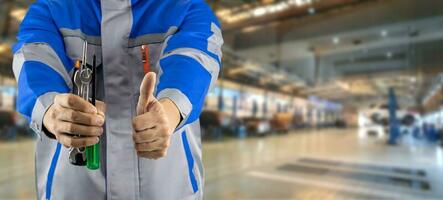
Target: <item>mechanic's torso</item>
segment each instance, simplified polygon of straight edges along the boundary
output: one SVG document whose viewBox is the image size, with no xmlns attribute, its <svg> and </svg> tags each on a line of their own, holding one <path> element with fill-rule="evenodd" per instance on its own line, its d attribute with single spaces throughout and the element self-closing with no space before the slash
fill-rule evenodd
<svg viewBox="0 0 443 200">
<path fill-rule="evenodd" d="M 139 87 L 144 74 L 141 46 L 146 44 L 149 49 L 149 61 L 152 71 L 159 73 L 158 61 L 169 36 L 175 34 L 183 21 L 187 9 L 192 5 L 191 1 L 141 0 L 65 0 L 53 0 L 48 3 L 52 18 L 63 39 L 65 50 L 73 65 L 75 60 L 80 60 L 82 56 L 82 46 L 85 40 L 88 42 L 88 60 L 92 60 L 93 55 L 97 56 L 98 68 L 98 91 L 97 98 L 106 102 L 107 106 L 105 134 L 101 139 L 102 151 L 102 170 L 90 171 L 83 167 L 72 166 L 68 160 L 68 149 L 61 147 L 57 166 L 54 173 L 52 188 L 46 185 L 52 155 L 47 154 L 55 151 L 56 142 L 43 137 L 43 142 L 37 144 L 37 161 L 36 166 L 39 191 L 51 192 L 52 199 L 169 199 L 187 198 L 192 200 L 195 196 L 186 171 L 188 167 L 180 134 L 174 134 L 171 138 L 171 145 L 167 157 L 156 162 L 144 159 L 139 159 L 135 153 L 132 138 L 132 123 L 139 94 Z M 197 130 L 199 126 L 198 121 L 179 131 Z M 40 193 L 41 199 L 47 195 Z M 201 176 L 202 172 L 198 172 L 196 176 Z"/>
</svg>

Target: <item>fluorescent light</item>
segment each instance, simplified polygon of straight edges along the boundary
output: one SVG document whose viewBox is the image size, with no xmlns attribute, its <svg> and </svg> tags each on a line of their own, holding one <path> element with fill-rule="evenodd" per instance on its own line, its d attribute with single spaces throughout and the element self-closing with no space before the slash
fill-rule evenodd
<svg viewBox="0 0 443 200">
<path fill-rule="evenodd" d="M 257 17 L 265 15 L 267 12 L 265 8 L 263 7 L 259 7 L 261 8 L 254 9 L 252 12 L 253 16 Z"/>
<path fill-rule="evenodd" d="M 269 4 L 261 6 L 251 10 L 247 9 L 242 10 L 238 11 L 240 7 L 228 9 L 223 9 L 216 11 L 216 15 L 228 23 L 233 23 L 251 18 L 252 17 L 261 17 L 267 14 L 273 13 L 280 12 L 294 6 L 300 7 L 312 4 L 313 0 L 288 0 L 273 4 Z M 315 8 L 311 8 L 307 11 L 311 14 L 315 14 Z M 246 8 L 250 8 L 249 4 L 245 4 L 241 7 Z"/>
<path fill-rule="evenodd" d="M 18 8 L 20 9 L 15 9 L 10 12 L 10 16 L 14 18 L 18 21 L 22 21 L 24 17 L 26 14 L 27 10 L 23 8 Z"/>
<path fill-rule="evenodd" d="M 381 36 L 383 37 L 387 37 L 388 35 L 388 31 L 386 30 L 382 30 L 380 33 Z"/>
<path fill-rule="evenodd" d="M 391 57 L 392 59 L 393 53 L 391 52 L 387 52 L 386 55 L 386 57 L 390 59 Z"/>
<path fill-rule="evenodd" d="M 308 9 L 308 13 L 311 15 L 315 14 L 316 12 L 315 8 L 311 7 Z"/>
<path fill-rule="evenodd" d="M 2 54 L 9 50 L 9 46 L 5 44 L 0 44 L 0 54 Z"/>
<path fill-rule="evenodd" d="M 306 4 L 311 4 L 312 2 L 312 0 L 292 0 L 291 3 L 295 3 L 295 5 L 300 7 L 301 6 L 308 5 Z"/>
<path fill-rule="evenodd" d="M 340 38 L 338 37 L 334 37 L 332 41 L 333 41 L 334 44 L 339 44 L 340 42 Z"/>
</svg>

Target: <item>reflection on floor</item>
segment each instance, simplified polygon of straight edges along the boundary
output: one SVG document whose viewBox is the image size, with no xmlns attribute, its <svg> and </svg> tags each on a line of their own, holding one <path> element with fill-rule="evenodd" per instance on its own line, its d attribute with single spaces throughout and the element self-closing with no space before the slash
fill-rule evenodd
<svg viewBox="0 0 443 200">
<path fill-rule="evenodd" d="M 373 138 L 359 139 L 355 130 L 314 130 L 297 132 L 286 135 L 280 135 L 263 138 L 254 138 L 241 141 L 235 140 L 224 142 L 204 143 L 205 152 L 204 157 L 206 173 L 205 199 L 371 199 L 443 199 L 442 179 L 443 175 L 443 150 L 437 146 L 420 143 L 395 146 L 387 146 L 384 141 Z"/>
<path fill-rule="evenodd" d="M 350 199 L 443 199 L 442 179 L 443 175 L 443 150 L 431 145 L 422 144 L 391 146 L 385 145 L 384 141 L 370 138 L 359 139 L 355 130 L 312 130 L 310 131 L 299 131 L 283 135 L 275 135 L 262 138 L 250 138 L 241 140 L 229 139 L 219 142 L 207 142 L 203 143 L 206 175 L 205 190 L 205 199 L 213 200 L 222 199 Z M 0 143 L 0 199 L 35 199 L 33 166 L 34 156 L 34 142 L 29 140 L 22 140 L 15 143 Z"/>
</svg>

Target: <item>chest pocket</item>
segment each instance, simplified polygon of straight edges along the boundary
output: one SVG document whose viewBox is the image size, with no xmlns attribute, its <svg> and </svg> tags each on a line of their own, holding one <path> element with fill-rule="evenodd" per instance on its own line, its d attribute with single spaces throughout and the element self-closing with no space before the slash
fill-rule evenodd
<svg viewBox="0 0 443 200">
<path fill-rule="evenodd" d="M 162 49 L 163 45 L 163 43 L 155 43 L 151 44 L 146 44 L 136 47 L 132 47 L 135 49 L 132 51 L 136 52 L 137 56 L 134 57 L 138 60 L 138 64 L 146 73 L 146 66 L 148 66 L 150 72 L 151 71 L 157 73 L 159 72 L 159 68 L 158 63 L 161 56 Z"/>
</svg>

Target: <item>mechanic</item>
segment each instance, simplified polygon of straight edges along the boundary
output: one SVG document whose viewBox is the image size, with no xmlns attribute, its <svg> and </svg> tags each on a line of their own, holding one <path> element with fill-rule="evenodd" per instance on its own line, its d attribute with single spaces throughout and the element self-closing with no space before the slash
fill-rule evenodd
<svg viewBox="0 0 443 200">
<path fill-rule="evenodd" d="M 36 147 L 36 182 L 38 199 L 162 199 L 201 199 L 204 185 L 199 117 L 207 92 L 217 79 L 221 63 L 221 47 L 223 43 L 219 22 L 204 0 L 37 0 L 30 8 L 20 27 L 16 43 L 13 48 L 14 55 L 13 70 L 18 83 L 17 110 L 29 119 L 31 127 L 39 136 Z M 94 105 L 71 93 L 73 85 L 71 78 L 76 61 L 82 58 L 82 45 L 87 41 L 88 61 L 97 56 L 97 99 L 102 101 Z M 70 164 L 68 154 L 69 147 L 83 147 L 95 144 L 100 140 L 101 168 L 96 171 Z"/>
</svg>

